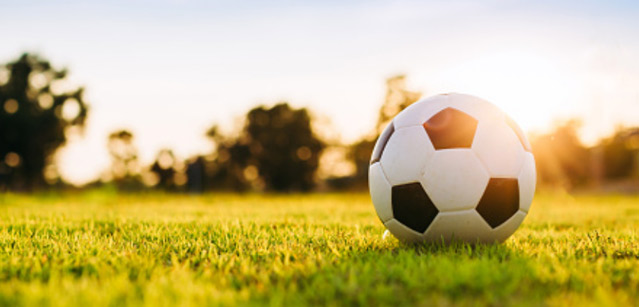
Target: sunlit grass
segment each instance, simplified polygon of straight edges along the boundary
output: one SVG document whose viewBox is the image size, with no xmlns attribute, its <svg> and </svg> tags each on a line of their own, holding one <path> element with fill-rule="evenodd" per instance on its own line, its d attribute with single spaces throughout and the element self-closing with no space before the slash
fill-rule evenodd
<svg viewBox="0 0 639 307">
<path fill-rule="evenodd" d="M 461 244 L 450 246 L 427 245 L 405 246 L 390 238 L 382 241 L 383 225 L 378 221 L 367 194 L 266 196 L 258 195 L 217 195 L 195 196 L 154 194 L 126 196 L 96 192 L 79 195 L 0 196 L 0 305 L 200 305 L 204 304 L 341 305 L 540 305 L 639 305 L 639 197 L 543 195 L 537 197 L 529 215 L 520 229 L 505 244 L 472 246 Z"/>
</svg>

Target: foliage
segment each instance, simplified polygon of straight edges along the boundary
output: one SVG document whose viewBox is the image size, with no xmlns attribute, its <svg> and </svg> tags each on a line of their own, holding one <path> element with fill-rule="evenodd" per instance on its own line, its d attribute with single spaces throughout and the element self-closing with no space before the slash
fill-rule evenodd
<svg viewBox="0 0 639 307">
<path fill-rule="evenodd" d="M 547 134 L 535 136 L 531 137 L 531 144 L 537 165 L 538 175 L 538 181 L 543 184 L 550 186 L 559 186 L 567 188 L 573 188 L 579 186 L 583 186 L 589 182 L 593 177 L 591 154 L 590 150 L 580 140 L 578 134 L 579 122 L 575 120 L 571 120 L 557 126 L 553 131 Z"/>
<path fill-rule="evenodd" d="M 570 120 L 556 126 L 550 133 L 531 137 L 531 143 L 537 166 L 539 183 L 543 186 L 560 186 L 569 189 L 594 185 L 613 184 L 617 181 L 637 179 L 639 175 L 639 128 L 620 128 L 612 135 L 606 138 L 602 138 L 597 144 L 591 147 L 585 146 L 578 137 L 578 131 L 580 124 L 578 120 Z"/>
<path fill-rule="evenodd" d="M 151 184 L 157 188 L 167 191 L 175 191 L 183 184 L 180 180 L 180 174 L 177 169 L 178 162 L 172 150 L 168 149 L 161 149 L 158 154 L 156 160 L 150 167 L 150 173 L 154 176 L 153 181 Z"/>
<path fill-rule="evenodd" d="M 219 133 L 216 125 L 207 131 L 207 136 L 215 143 L 216 149 L 211 155 L 215 158 L 210 162 L 203 156 L 199 157 L 187 167 L 194 172 L 187 172 L 189 187 L 193 183 L 197 183 L 203 190 L 208 189 L 218 190 L 245 191 L 249 189 L 251 185 L 244 172 L 247 166 L 250 155 L 250 151 L 248 145 L 240 143 L 238 139 L 226 136 Z M 252 179 L 257 179 L 256 176 Z"/>
<path fill-rule="evenodd" d="M 140 173 L 141 168 L 138 159 L 138 154 L 134 139 L 134 135 L 129 130 L 119 130 L 111 133 L 108 138 L 107 146 L 112 163 L 110 173 L 110 178 L 117 188 L 121 190 L 134 191 L 143 188 Z"/>
<path fill-rule="evenodd" d="M 84 126 L 88 109 L 83 97 L 83 87 L 68 89 L 67 74 L 67 70 L 57 70 L 46 60 L 32 54 L 25 53 L 17 60 L 0 67 L 0 190 L 30 190 L 56 183 L 59 179 L 53 163 L 53 155 L 66 141 L 66 133 L 69 128 L 75 127 L 80 128 Z"/>
<path fill-rule="evenodd" d="M 284 102 L 269 108 L 260 106 L 250 110 L 246 116 L 246 123 L 238 138 L 231 138 L 220 135 L 216 127 L 209 130 L 208 135 L 217 144 L 216 161 L 217 172 L 213 176 L 222 180 L 224 185 L 237 189 L 250 185 L 257 188 L 275 191 L 309 191 L 315 184 L 314 176 L 319 164 L 319 157 L 325 145 L 313 131 L 311 125 L 311 116 L 306 108 L 294 109 Z"/>
<path fill-rule="evenodd" d="M 373 149 L 379 135 L 378 134 L 374 137 L 365 137 L 349 146 L 347 155 L 347 159 L 354 163 L 355 167 L 355 173 L 353 174 L 353 178 L 350 182 L 351 185 L 361 188 L 363 187 L 367 187 L 368 183 L 368 172 Z"/>
<path fill-rule="evenodd" d="M 53 195 L 29 196 L 0 195 L 0 305 L 154 306 L 195 305 L 389 305 L 497 305 L 595 305 L 636 306 L 639 302 L 639 243 L 637 229 L 639 225 L 639 198 L 618 196 L 583 196 L 541 195 L 536 198 L 530 214 L 512 238 L 500 245 L 401 245 L 394 238 L 382 239 L 383 227 L 376 217 L 367 194 L 332 195 L 246 196 L 225 195 L 183 196 L 158 194 L 120 196 L 94 192 L 63 197 Z"/>
<path fill-rule="evenodd" d="M 608 179 L 615 179 L 633 177 L 639 175 L 637 171 L 639 167 L 639 128 L 620 128 L 611 136 L 600 141 L 599 147 L 602 152 L 604 176 Z"/>
</svg>

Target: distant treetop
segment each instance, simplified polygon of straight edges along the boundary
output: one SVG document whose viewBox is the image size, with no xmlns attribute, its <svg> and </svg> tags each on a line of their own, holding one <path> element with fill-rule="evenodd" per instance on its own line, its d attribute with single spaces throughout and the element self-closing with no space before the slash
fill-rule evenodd
<svg viewBox="0 0 639 307">
<path fill-rule="evenodd" d="M 66 142 L 68 129 L 72 127 L 83 128 L 88 114 L 88 107 L 83 98 L 83 87 L 70 87 L 66 78 L 67 70 L 54 68 L 48 61 L 36 55 L 26 53 L 16 60 L 0 66 L 0 190 L 8 189 L 22 191 L 35 189 L 60 182 L 58 173 L 53 163 L 53 154 Z"/>
</svg>

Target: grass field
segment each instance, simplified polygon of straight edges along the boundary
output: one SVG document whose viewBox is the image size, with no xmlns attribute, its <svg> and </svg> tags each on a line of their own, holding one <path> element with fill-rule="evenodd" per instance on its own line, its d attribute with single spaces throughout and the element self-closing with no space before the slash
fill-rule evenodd
<svg viewBox="0 0 639 307">
<path fill-rule="evenodd" d="M 132 196 L 120 196 L 97 192 L 63 196 L 48 195 L 34 196 L 0 195 L 0 305 L 149 305 L 388 305 L 639 305 L 639 197 L 542 195 L 535 199 L 531 212 L 519 230 L 505 244 L 472 246 L 460 244 L 451 246 L 428 245 L 408 246 L 400 244 L 393 237 L 382 240 L 383 226 L 378 220 L 367 195 L 333 195 L 245 196 L 223 195 L 193 196 L 156 194 Z"/>
</svg>

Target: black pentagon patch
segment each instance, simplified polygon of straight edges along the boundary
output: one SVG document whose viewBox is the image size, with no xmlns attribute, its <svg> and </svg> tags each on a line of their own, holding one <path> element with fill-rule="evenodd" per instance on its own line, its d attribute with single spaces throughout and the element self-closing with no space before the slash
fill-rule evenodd
<svg viewBox="0 0 639 307">
<path fill-rule="evenodd" d="M 480 201 L 476 208 L 477 211 L 492 228 L 495 228 L 502 224 L 515 214 L 519 209 L 519 195 L 518 180 L 516 179 L 504 178 L 491 178 Z"/>
<path fill-rule="evenodd" d="M 529 152 L 532 152 L 532 150 L 528 143 L 525 141 L 525 137 L 523 132 L 513 119 L 507 116 L 505 116 L 505 120 L 507 124 L 514 132 L 517 136 L 524 149 Z"/>
<path fill-rule="evenodd" d="M 470 148 L 472 144 L 477 126 L 478 121 L 471 116 L 459 110 L 449 107 L 439 112 L 426 121 L 423 125 L 430 139 L 436 150 L 456 148 Z"/>
<path fill-rule="evenodd" d="M 406 226 L 420 233 L 424 233 L 439 212 L 420 184 L 419 182 L 405 184 L 392 186 L 392 206 L 394 218 Z"/>
<path fill-rule="evenodd" d="M 374 164 L 376 162 L 380 161 L 381 157 L 386 146 L 391 136 L 394 132 L 394 126 L 392 122 L 390 122 L 386 128 L 384 130 L 379 137 L 376 145 L 373 151 L 371 158 L 370 164 Z"/>
</svg>

